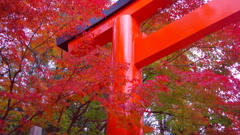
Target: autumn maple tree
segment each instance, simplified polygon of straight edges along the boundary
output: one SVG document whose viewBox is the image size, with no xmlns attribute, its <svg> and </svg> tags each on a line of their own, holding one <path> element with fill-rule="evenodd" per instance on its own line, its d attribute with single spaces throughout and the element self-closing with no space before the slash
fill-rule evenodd
<svg viewBox="0 0 240 135">
<path fill-rule="evenodd" d="M 30 127 L 36 125 L 42 127 L 44 132 L 51 134 L 103 134 L 106 126 L 107 113 L 118 114 L 120 119 L 119 123 L 123 125 L 130 119 L 136 119 L 136 125 L 139 121 L 138 117 L 145 112 L 145 117 L 153 118 L 158 124 L 154 126 L 150 121 L 146 120 L 146 125 L 155 128 L 153 134 L 215 134 L 222 133 L 239 134 L 239 118 L 239 78 L 235 77 L 239 74 L 239 37 L 240 27 L 239 22 L 224 28 L 187 47 L 172 54 L 144 68 L 143 73 L 144 83 L 134 86 L 131 93 L 126 94 L 111 90 L 109 86 L 118 83 L 119 88 L 128 81 L 135 82 L 140 80 L 125 80 L 119 71 L 127 69 L 127 65 L 112 63 L 109 58 L 111 44 L 96 48 L 90 52 L 92 38 L 81 38 L 86 48 L 76 48 L 76 52 L 67 53 L 56 47 L 55 39 L 60 36 L 75 35 L 82 27 L 90 25 L 88 20 L 93 17 L 103 17 L 101 10 L 108 8 L 109 4 L 107 0 L 64 0 L 60 1 L 54 0 L 1 0 L 0 5 L 0 84 L 0 133 L 15 134 L 28 134 Z M 164 9 L 142 24 L 142 31 L 149 34 L 179 18 L 203 4 L 205 0 L 179 0 L 172 5 Z M 135 104 L 125 104 L 134 94 L 139 97 Z M 116 108 L 128 109 L 130 117 L 125 117 L 125 113 Z M 114 100 L 108 96 L 119 97 Z M 116 82 L 115 79 L 123 81 Z"/>
<path fill-rule="evenodd" d="M 240 38 L 239 38 L 240 26 L 239 22 L 236 22 L 210 35 L 209 35 L 193 44 L 170 55 L 144 68 L 144 79 L 145 83 L 141 84 L 138 89 L 145 89 L 149 91 L 144 93 L 144 95 L 151 94 L 157 101 L 152 102 L 145 116 L 146 118 L 146 124 L 150 125 L 155 128 L 155 132 L 152 134 L 239 134 L 240 130 L 239 127 L 239 110 L 240 106 L 239 87 L 239 56 L 240 52 L 239 48 Z M 190 0 L 191 1 L 180 0 L 175 3 L 154 16 L 144 23 L 142 28 L 145 33 L 151 33 L 175 20 L 180 18 L 208 1 Z M 159 89 L 164 92 L 158 92 Z"/>
<path fill-rule="evenodd" d="M 29 133 L 30 126 L 37 125 L 43 127 L 47 132 L 72 133 L 81 133 L 86 126 L 90 129 L 101 129 L 106 119 L 104 115 L 98 119 L 91 117 L 91 113 L 85 113 L 87 110 L 93 113 L 93 111 L 102 110 L 102 106 L 98 106 L 99 102 L 105 101 L 106 91 L 109 91 L 107 86 L 112 82 L 114 77 L 119 75 L 112 73 L 110 78 L 110 71 L 116 71 L 126 67 L 108 62 L 109 49 L 99 48 L 87 56 L 81 58 L 69 55 L 56 47 L 55 40 L 58 36 L 63 36 L 67 34 L 74 34 L 79 31 L 76 26 L 85 26 L 89 25 L 87 20 L 93 17 L 103 17 L 101 11 L 107 8 L 108 1 L 102 0 L 70 0 L 65 1 L 47 0 L 42 1 L 40 0 L 33 1 L 23 0 L 18 1 L 14 0 L 2 0 L 0 6 L 0 22 L 0 37 L 1 41 L 0 48 L 1 63 L 0 70 L 1 76 L 0 95 L 1 99 L 0 110 L 0 132 L 11 134 L 24 134 Z M 78 127 L 77 123 L 81 124 Z"/>
</svg>

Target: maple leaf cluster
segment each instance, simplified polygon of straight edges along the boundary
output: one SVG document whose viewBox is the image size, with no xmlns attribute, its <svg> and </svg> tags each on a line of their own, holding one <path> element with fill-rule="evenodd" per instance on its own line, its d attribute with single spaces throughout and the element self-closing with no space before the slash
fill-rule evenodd
<svg viewBox="0 0 240 135">
<path fill-rule="evenodd" d="M 95 17 L 102 17 L 101 10 L 108 8 L 108 0 L 64 0 L 60 1 L 54 0 L 1 0 L 0 5 L 0 111 L 0 133 L 15 134 L 27 134 L 32 126 L 36 125 L 42 127 L 44 132 L 51 134 L 104 134 L 106 123 L 107 113 L 118 116 L 120 125 L 130 129 L 133 124 L 142 128 L 147 132 L 154 128 L 155 133 L 192 134 L 212 134 L 225 133 L 238 134 L 240 129 L 239 116 L 239 80 L 236 76 L 239 72 L 239 55 L 240 51 L 239 44 L 240 24 L 235 23 L 213 34 L 206 37 L 184 49 L 178 51 L 148 66 L 143 69 L 143 77 L 144 83 L 139 84 L 140 80 L 128 80 L 121 74 L 123 70 L 127 70 L 128 64 L 112 63 L 109 58 L 110 52 L 110 46 L 96 47 L 92 52 L 91 38 L 80 38 L 82 48 L 76 48 L 71 55 L 57 48 L 55 41 L 56 37 L 67 35 L 74 35 L 79 32 L 78 26 L 84 27 L 89 25 L 88 19 Z M 206 0 L 178 0 L 173 5 L 161 11 L 142 24 L 142 31 L 148 34 L 166 25 L 202 5 Z M 146 126 L 139 124 L 142 114 L 149 118 L 154 118 L 158 123 L 155 127 L 146 119 Z M 128 93 L 122 93 L 121 89 L 127 83 L 135 84 Z M 129 124 L 127 121 L 134 122 Z"/>
<path fill-rule="evenodd" d="M 108 96 L 111 92 L 108 87 L 113 83 L 114 78 L 123 76 L 118 74 L 118 70 L 124 70 L 127 68 L 122 65 L 111 63 L 108 56 L 110 52 L 108 48 L 98 48 L 87 56 L 79 58 L 68 54 L 56 47 L 55 41 L 56 37 L 61 36 L 75 34 L 78 32 L 77 26 L 85 27 L 89 24 L 88 19 L 95 17 L 102 17 L 101 11 L 107 8 L 108 1 L 104 0 L 64 0 L 60 1 L 54 0 L 18 0 L 4 0 L 0 2 L 0 60 L 1 61 L 0 68 L 0 98 L 1 102 L 0 107 L 0 132 L 11 134 L 24 134 L 29 133 L 30 126 L 37 125 L 42 127 L 49 133 L 53 132 L 64 133 L 80 133 L 85 131 L 85 127 L 96 129 L 101 129 L 106 121 L 106 115 L 104 111 L 97 118 L 93 117 L 95 111 L 104 109 L 99 103 L 107 102 Z"/>
<path fill-rule="evenodd" d="M 139 85 L 137 89 L 144 89 L 151 92 L 147 92 L 142 95 L 143 96 L 150 93 L 150 97 L 154 99 L 146 113 L 145 117 L 146 117 L 145 123 L 155 129 L 153 133 L 158 134 L 214 134 L 239 134 L 240 130 L 239 121 L 240 94 L 239 81 L 239 56 L 240 52 L 239 47 L 240 40 L 239 36 L 240 26 L 240 22 L 236 22 L 210 35 L 208 35 L 202 39 L 174 53 L 167 56 L 148 66 L 143 69 L 144 79 L 145 83 Z M 158 11 L 160 12 L 142 24 L 142 31 L 149 34 L 183 16 L 205 3 L 207 1 L 185 0 L 178 0 L 172 5 L 165 9 Z M 142 100 L 148 100 L 148 95 Z M 160 89 L 161 93 L 156 91 Z M 142 93 L 136 93 L 140 96 Z M 164 78 L 160 80 L 160 82 L 158 78 Z"/>
</svg>

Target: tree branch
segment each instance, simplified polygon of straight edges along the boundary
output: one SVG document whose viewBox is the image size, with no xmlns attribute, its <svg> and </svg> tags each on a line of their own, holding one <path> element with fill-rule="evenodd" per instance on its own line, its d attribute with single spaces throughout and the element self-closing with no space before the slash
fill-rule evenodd
<svg viewBox="0 0 240 135">
<path fill-rule="evenodd" d="M 78 107 L 78 109 L 73 115 L 72 120 L 68 128 L 67 133 L 69 134 L 71 129 L 73 125 L 77 120 L 79 116 L 80 116 L 84 113 L 85 113 L 91 101 L 92 100 L 88 100 L 88 101 Z M 82 113 L 80 115 L 79 113 L 82 107 L 86 106 L 84 105 L 87 105 Z"/>
<path fill-rule="evenodd" d="M 162 114 L 166 114 L 170 116 L 172 116 L 172 114 L 171 113 L 167 113 L 162 111 L 146 111 L 149 113 L 155 113 Z"/>
<path fill-rule="evenodd" d="M 30 121 L 37 116 L 43 113 L 43 111 L 39 111 L 37 112 L 27 120 L 23 123 L 18 126 L 9 133 L 9 135 L 13 134 L 15 132 L 20 128 Z"/>
</svg>

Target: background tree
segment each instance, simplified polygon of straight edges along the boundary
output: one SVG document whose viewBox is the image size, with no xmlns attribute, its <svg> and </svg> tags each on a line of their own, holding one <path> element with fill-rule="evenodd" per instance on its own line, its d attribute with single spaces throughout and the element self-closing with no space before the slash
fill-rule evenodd
<svg viewBox="0 0 240 135">
<path fill-rule="evenodd" d="M 87 56 L 81 58 L 69 55 L 56 47 L 55 41 L 56 37 L 72 34 L 76 34 L 77 31 L 76 26 L 84 26 L 88 25 L 87 19 L 98 16 L 102 16 L 101 11 L 107 8 L 108 2 L 104 0 L 82 0 L 58 1 L 54 0 L 34 1 L 22 0 L 18 1 L 12 0 L 4 0 L 0 2 L 0 37 L 1 41 L 0 48 L 0 72 L 1 76 L 0 81 L 0 132 L 11 134 L 22 134 L 29 133 L 29 128 L 34 125 L 42 126 L 47 133 L 55 132 L 72 134 L 84 132 L 98 132 L 102 130 L 106 117 L 104 113 L 100 115 L 94 115 L 97 110 L 103 110 L 103 107 L 98 105 L 101 102 L 106 102 L 109 90 L 108 86 L 112 83 L 114 77 L 120 77 L 117 73 L 118 70 L 125 70 L 124 66 L 111 63 L 109 60 L 109 49 L 105 48 L 99 48 Z M 91 39 L 84 39 L 85 43 Z M 110 73 L 113 70 L 116 74 Z"/>
<path fill-rule="evenodd" d="M 240 131 L 239 126 L 239 103 L 240 99 L 239 94 L 240 90 L 239 85 L 239 58 L 240 51 L 239 46 L 240 41 L 239 36 L 240 26 L 239 21 L 218 31 L 185 48 L 178 51 L 144 68 L 144 80 L 148 80 L 136 89 L 145 89 L 148 93 L 153 92 L 152 95 L 156 101 L 152 102 L 151 106 L 147 112 L 146 117 L 150 117 L 150 121 L 146 120 L 146 124 L 154 126 L 156 131 L 151 134 L 239 134 Z M 183 16 L 187 13 L 200 6 L 207 1 L 187 0 L 179 0 L 168 8 L 162 10 L 152 18 L 143 24 L 142 28 L 145 33 L 152 33 L 156 29 L 158 29 Z M 154 92 L 158 90 L 166 91 L 164 92 Z M 158 97 L 155 96 L 157 93 Z"/>
</svg>

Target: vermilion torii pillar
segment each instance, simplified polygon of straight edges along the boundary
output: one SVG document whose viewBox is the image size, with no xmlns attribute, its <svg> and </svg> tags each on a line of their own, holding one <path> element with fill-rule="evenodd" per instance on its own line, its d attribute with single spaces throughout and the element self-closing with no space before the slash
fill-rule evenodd
<svg viewBox="0 0 240 135">
<path fill-rule="evenodd" d="M 113 31 L 112 52 L 112 61 L 122 63 L 129 63 L 129 65 L 128 70 L 123 73 L 129 80 L 136 79 L 141 80 L 141 73 L 140 68 L 136 67 L 134 63 L 134 43 L 140 36 L 140 24 L 130 15 L 123 15 L 121 16 L 115 20 L 113 27 Z M 117 124 L 117 118 L 113 117 L 110 115 L 108 116 L 107 125 L 107 134 L 112 135 L 130 135 L 134 134 L 138 135 L 142 134 L 142 130 L 137 127 L 133 127 L 133 131 L 128 131 L 123 128 L 116 128 Z M 122 89 L 123 92 L 127 92 L 131 84 L 127 83 Z"/>
<path fill-rule="evenodd" d="M 240 20 L 240 0 L 214 0 L 202 6 L 178 20 L 162 28 L 154 33 L 143 38 L 139 28 L 140 23 L 148 18 L 155 13 L 156 13 L 159 8 L 164 8 L 167 4 L 171 4 L 172 0 L 125 0 L 125 1 L 127 4 L 118 11 L 114 12 L 109 16 L 92 27 L 88 29 L 98 45 L 103 45 L 111 41 L 113 42 L 112 53 L 112 60 L 117 62 L 126 63 L 124 62 L 130 63 L 130 68 L 125 72 L 125 76 L 131 79 L 136 78 L 141 79 L 140 69 L 145 66 L 157 60 L 182 48 L 217 30 L 232 23 Z M 122 128 L 118 128 L 116 121 L 117 118 L 112 118 L 110 115 L 108 119 L 107 132 L 108 135 L 139 135 L 143 134 L 141 129 L 136 129 L 132 132 Z M 79 42 L 75 36 L 64 40 L 60 37 L 57 41 L 59 46 L 64 49 L 70 51 L 74 49 L 75 45 Z M 126 92 L 129 84 L 127 84 L 121 91 Z M 119 2 L 124 1 L 120 0 Z"/>
</svg>

